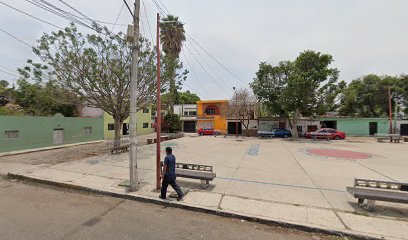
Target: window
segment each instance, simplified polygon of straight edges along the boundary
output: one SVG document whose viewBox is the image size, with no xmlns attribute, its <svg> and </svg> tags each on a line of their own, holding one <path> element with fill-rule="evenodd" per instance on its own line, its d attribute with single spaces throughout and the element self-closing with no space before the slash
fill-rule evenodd
<svg viewBox="0 0 408 240">
<path fill-rule="evenodd" d="M 191 116 L 196 116 L 197 114 L 197 112 L 195 111 L 190 111 L 189 114 Z"/>
<path fill-rule="evenodd" d="M 17 130 L 14 130 L 10 131 L 5 131 L 5 137 L 8 138 L 18 138 L 19 136 L 19 131 Z"/>
<path fill-rule="evenodd" d="M 143 113 L 149 113 L 149 109 L 143 109 Z"/>
<path fill-rule="evenodd" d="M 92 132 L 92 127 L 84 127 L 84 135 L 90 135 Z"/>
<path fill-rule="evenodd" d="M 188 111 L 184 111 L 184 116 L 190 115 L 188 113 Z"/>
<path fill-rule="evenodd" d="M 211 108 L 209 108 L 205 110 L 205 114 L 210 115 L 215 115 L 215 109 Z"/>
<path fill-rule="evenodd" d="M 302 129 L 303 131 L 302 126 L 297 126 L 297 130 L 299 133 L 303 132 Z"/>
<path fill-rule="evenodd" d="M 148 128 L 149 124 L 150 123 L 143 123 L 143 128 Z"/>
<path fill-rule="evenodd" d="M 114 130 L 114 124 L 108 124 L 108 131 L 110 131 Z"/>
</svg>

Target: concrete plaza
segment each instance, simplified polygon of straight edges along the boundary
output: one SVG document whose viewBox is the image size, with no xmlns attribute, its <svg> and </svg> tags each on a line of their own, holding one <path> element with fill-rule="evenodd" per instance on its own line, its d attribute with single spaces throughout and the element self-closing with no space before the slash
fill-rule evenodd
<svg viewBox="0 0 408 240">
<path fill-rule="evenodd" d="M 208 189 L 201 189 L 199 180 L 178 178 L 179 186 L 191 189 L 182 203 L 174 203 L 262 219 L 327 230 L 388 239 L 408 239 L 408 210 L 407 205 L 378 202 L 374 212 L 367 212 L 359 207 L 356 200 L 346 190 L 346 186 L 352 186 L 354 178 L 403 181 L 408 182 L 408 143 L 378 143 L 372 138 L 353 138 L 343 141 L 326 141 L 243 138 L 235 138 L 187 136 L 183 138 L 162 143 L 162 152 L 167 145 L 173 148 L 178 162 L 212 165 L 217 176 Z M 110 155 L 106 154 L 81 160 L 51 165 L 42 165 L 22 167 L 17 170 L 10 170 L 12 174 L 31 178 L 84 187 L 101 191 L 138 196 L 159 201 L 157 192 L 153 191 L 155 187 L 155 144 L 138 147 L 138 163 L 140 186 L 138 192 L 128 193 L 119 184 L 128 179 L 128 154 Z M 312 153 L 314 149 L 327 150 L 345 150 L 368 154 L 368 158 L 354 159 L 318 156 Z"/>
</svg>

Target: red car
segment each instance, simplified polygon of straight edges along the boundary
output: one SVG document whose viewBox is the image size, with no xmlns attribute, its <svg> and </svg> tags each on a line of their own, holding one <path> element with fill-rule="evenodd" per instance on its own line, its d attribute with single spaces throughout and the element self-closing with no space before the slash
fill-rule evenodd
<svg viewBox="0 0 408 240">
<path fill-rule="evenodd" d="M 335 129 L 329 128 L 323 128 L 319 130 L 314 132 L 308 132 L 304 134 L 305 138 L 327 139 L 332 139 L 336 140 L 345 139 L 346 137 L 346 133 Z"/>
<path fill-rule="evenodd" d="M 200 136 L 205 135 L 216 135 L 220 134 L 220 131 L 219 130 L 215 130 L 211 128 L 200 128 L 200 130 L 199 128 L 197 132 Z"/>
</svg>

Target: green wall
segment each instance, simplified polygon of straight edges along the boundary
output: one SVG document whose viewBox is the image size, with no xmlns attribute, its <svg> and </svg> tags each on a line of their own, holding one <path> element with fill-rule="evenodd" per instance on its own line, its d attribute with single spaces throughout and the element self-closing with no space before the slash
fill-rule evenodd
<svg viewBox="0 0 408 240">
<path fill-rule="evenodd" d="M 149 113 L 143 113 L 143 110 L 138 111 L 136 115 L 137 123 L 137 135 L 142 135 L 149 134 L 155 132 L 155 130 L 152 126 L 153 121 L 151 116 L 152 112 L 151 106 L 150 108 L 147 108 L 148 112 Z M 108 127 L 109 124 L 114 124 L 114 120 L 112 116 L 105 112 L 104 115 L 104 124 L 103 128 L 104 134 L 104 139 L 109 140 L 115 139 L 114 138 L 114 130 L 109 130 Z M 148 128 L 143 128 L 143 123 L 147 123 L 148 124 Z M 125 123 L 129 123 L 129 118 L 128 118 L 123 122 Z M 122 129 L 121 132 L 122 134 Z"/>
<path fill-rule="evenodd" d="M 321 118 L 320 121 L 337 121 L 337 130 L 344 131 L 347 135 L 354 136 L 369 136 L 369 123 L 372 122 L 377 122 L 378 129 L 378 133 L 382 133 L 385 134 L 389 132 L 389 120 L 386 118 Z"/>
<path fill-rule="evenodd" d="M 4 152 L 41 147 L 52 146 L 54 145 L 53 139 L 54 129 L 64 129 L 63 140 L 65 144 L 99 140 L 103 139 L 103 118 L 69 118 L 58 114 L 53 117 L 25 116 L 0 116 L 0 152 Z M 5 133 L 5 131 L 14 131 L 18 130 L 18 138 L 8 138 Z M 84 127 L 91 127 L 92 129 L 91 134 L 85 134 Z"/>
</svg>

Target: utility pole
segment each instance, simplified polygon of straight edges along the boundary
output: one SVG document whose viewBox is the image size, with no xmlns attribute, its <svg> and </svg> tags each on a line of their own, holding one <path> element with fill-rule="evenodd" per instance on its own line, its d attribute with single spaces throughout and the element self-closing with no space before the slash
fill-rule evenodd
<svg viewBox="0 0 408 240">
<path fill-rule="evenodd" d="M 161 158 L 160 153 L 161 155 L 161 143 L 160 145 L 161 139 L 161 90 L 160 69 L 160 16 L 158 12 L 157 15 L 157 41 L 156 39 L 157 45 L 156 43 L 157 51 L 157 104 L 156 131 L 157 135 L 156 140 L 157 145 L 156 148 L 156 190 L 160 190 L 160 184 L 161 172 L 160 174 L 161 169 L 160 162 Z"/>
<path fill-rule="evenodd" d="M 389 133 L 392 134 L 393 132 L 392 117 L 392 104 L 391 91 L 391 87 L 388 88 L 389 102 L 389 126 L 390 130 L 389 128 Z"/>
<path fill-rule="evenodd" d="M 133 42 L 131 75 L 130 92 L 130 119 L 129 123 L 130 137 L 129 170 L 130 177 L 129 182 L 130 186 L 128 187 L 130 192 L 138 190 L 138 182 L 137 159 L 137 121 L 136 117 L 137 109 L 137 92 L 138 70 L 138 51 L 137 47 L 139 42 L 139 26 L 140 4 L 140 0 L 135 0 L 134 6 L 133 21 L 133 34 L 134 32 Z"/>
<path fill-rule="evenodd" d="M 238 109 L 237 94 L 236 89 L 234 86 L 233 89 L 235 93 L 235 103 L 236 107 L 235 105 L 236 124 L 235 123 L 236 127 L 235 125 L 236 129 L 236 138 L 238 138 L 238 112 L 237 114 Z"/>
</svg>

